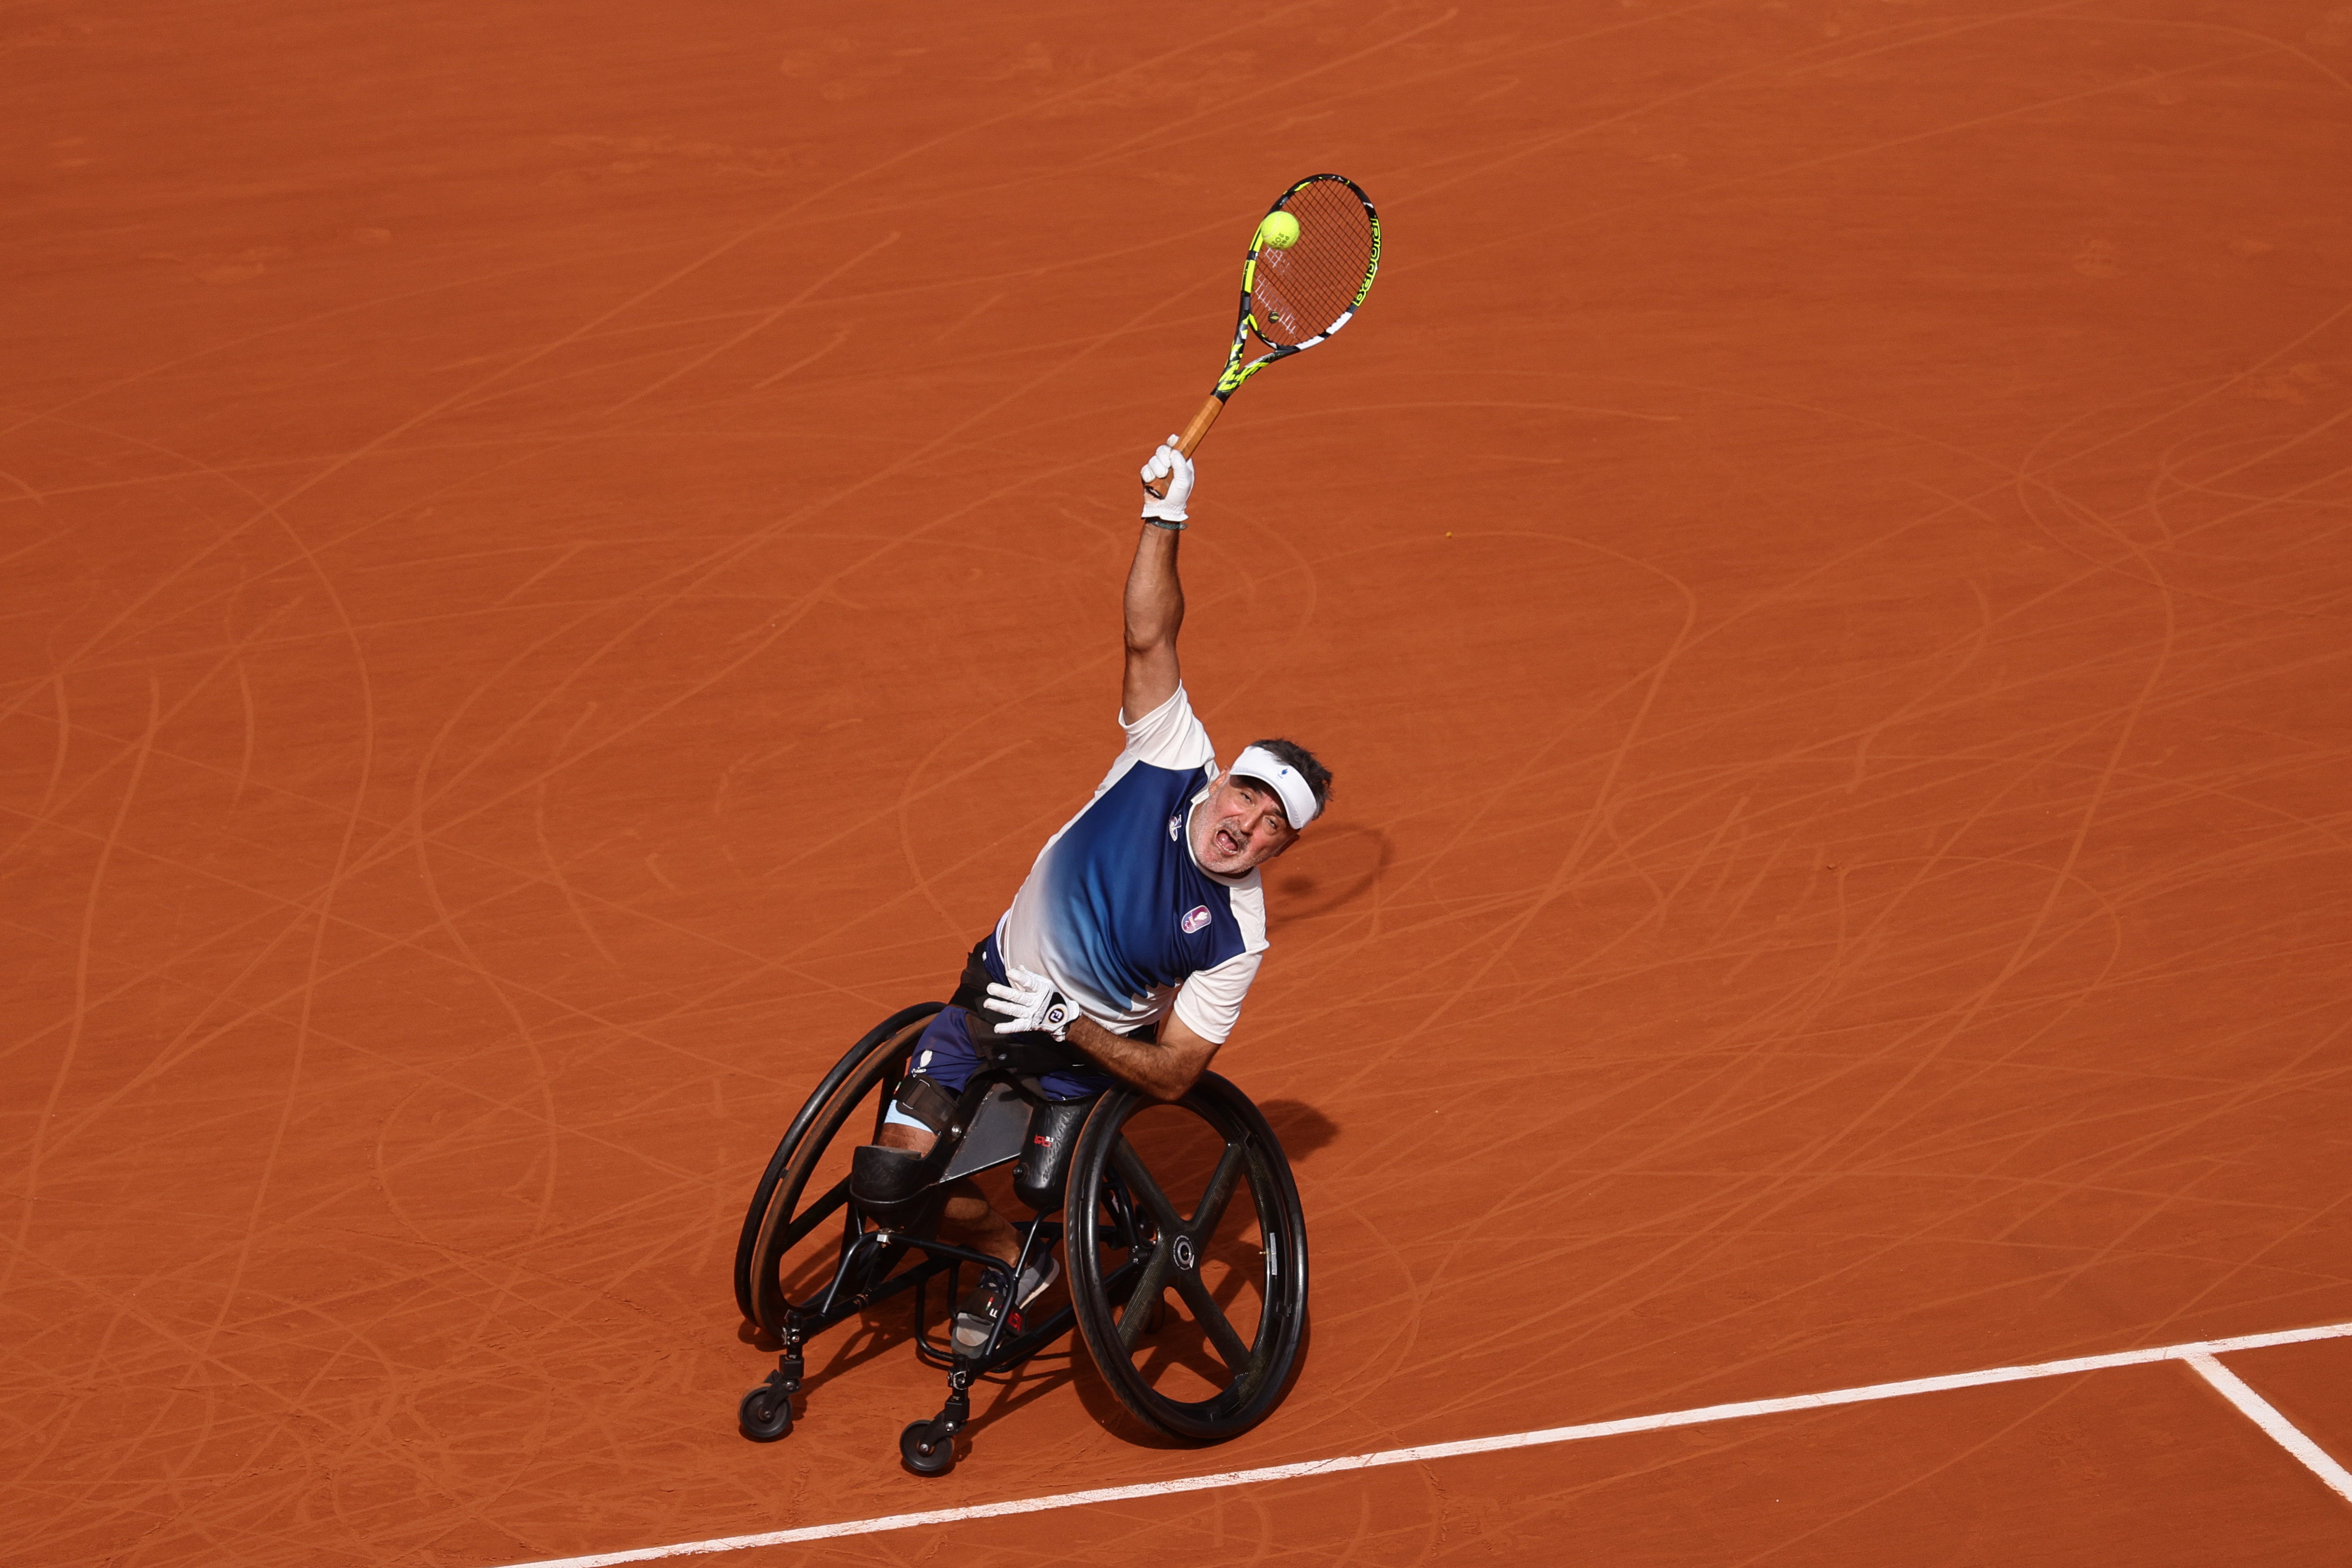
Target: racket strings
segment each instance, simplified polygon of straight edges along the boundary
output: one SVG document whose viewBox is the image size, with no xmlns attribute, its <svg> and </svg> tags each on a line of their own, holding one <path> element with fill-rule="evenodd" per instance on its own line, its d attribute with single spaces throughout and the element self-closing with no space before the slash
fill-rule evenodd
<svg viewBox="0 0 2352 1568">
<path fill-rule="evenodd" d="M 1353 306 L 1372 264 L 1372 221 L 1362 202 L 1342 181 L 1316 179 L 1286 198 L 1280 206 L 1299 221 L 1299 239 L 1287 249 L 1261 248 L 1253 292 L 1260 336 L 1271 345 L 1291 346 L 1328 331 Z"/>
</svg>

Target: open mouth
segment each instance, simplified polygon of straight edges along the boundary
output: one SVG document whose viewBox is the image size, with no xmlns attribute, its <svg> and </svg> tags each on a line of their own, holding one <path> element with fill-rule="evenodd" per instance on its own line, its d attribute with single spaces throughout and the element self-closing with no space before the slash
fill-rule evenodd
<svg viewBox="0 0 2352 1568">
<path fill-rule="evenodd" d="M 1212 843 L 1221 858 L 1233 858 L 1242 854 L 1245 847 L 1244 843 L 1234 836 L 1229 828 L 1220 827 L 1212 835 Z"/>
</svg>

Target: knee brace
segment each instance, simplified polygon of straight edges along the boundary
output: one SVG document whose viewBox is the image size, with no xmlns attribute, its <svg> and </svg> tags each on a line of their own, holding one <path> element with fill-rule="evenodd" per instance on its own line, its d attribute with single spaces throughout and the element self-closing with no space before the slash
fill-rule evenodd
<svg viewBox="0 0 2352 1568">
<path fill-rule="evenodd" d="M 929 1078 L 910 1074 L 901 1081 L 893 1100 L 894 1109 L 924 1127 L 936 1137 L 944 1135 L 952 1124 L 958 1097 Z"/>
</svg>

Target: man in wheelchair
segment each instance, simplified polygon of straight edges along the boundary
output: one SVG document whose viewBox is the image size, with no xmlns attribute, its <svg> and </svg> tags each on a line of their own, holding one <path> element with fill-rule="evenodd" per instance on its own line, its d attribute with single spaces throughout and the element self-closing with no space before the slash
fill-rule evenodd
<svg viewBox="0 0 2352 1568">
<path fill-rule="evenodd" d="M 851 1188 L 860 1199 L 900 1200 L 934 1168 L 921 1160 L 950 1128 L 959 1097 L 982 1068 L 1016 1059 L 1046 1101 L 1079 1104 L 1118 1079 L 1164 1101 L 1183 1097 L 1230 1036 L 1268 944 L 1259 868 L 1289 848 L 1327 802 L 1331 773 L 1305 749 L 1285 739 L 1255 742 L 1223 772 L 1181 684 L 1176 645 L 1184 608 L 1176 557 L 1195 473 L 1171 436 L 1142 469 L 1148 494 L 1124 597 L 1123 749 L 1087 805 L 1047 841 L 1004 914 L 971 952 L 951 1001 L 924 1029 L 875 1144 L 859 1150 Z M 1007 1340 L 1023 1332 L 1021 1315 L 1059 1274 L 1050 1250 L 1023 1268 L 1009 1302 L 992 1274 L 958 1302 L 952 1333 L 960 1354 L 979 1354 L 1002 1314 Z M 949 1187 L 940 1224 L 948 1239 L 1017 1266 L 1020 1235 L 967 1177 Z M 1076 1135 L 1080 1114 L 1033 1122 L 1036 1139 L 1060 1141 Z M 1165 497 L 1150 496 L 1150 481 L 1166 479 Z"/>
</svg>

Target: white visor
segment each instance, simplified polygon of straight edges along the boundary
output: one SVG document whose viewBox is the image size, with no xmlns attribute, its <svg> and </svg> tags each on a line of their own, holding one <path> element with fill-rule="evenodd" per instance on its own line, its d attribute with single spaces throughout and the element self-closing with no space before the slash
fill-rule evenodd
<svg viewBox="0 0 2352 1568">
<path fill-rule="evenodd" d="M 1313 791 L 1302 774 L 1261 746 L 1252 745 L 1244 749 L 1229 770 L 1231 774 L 1260 781 L 1271 787 L 1280 799 L 1287 822 L 1294 831 L 1301 830 L 1314 819 L 1319 810 Z"/>
</svg>

